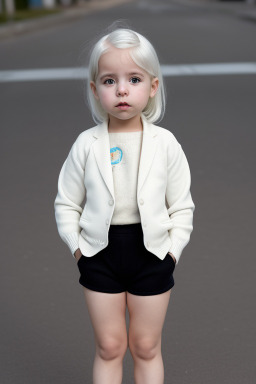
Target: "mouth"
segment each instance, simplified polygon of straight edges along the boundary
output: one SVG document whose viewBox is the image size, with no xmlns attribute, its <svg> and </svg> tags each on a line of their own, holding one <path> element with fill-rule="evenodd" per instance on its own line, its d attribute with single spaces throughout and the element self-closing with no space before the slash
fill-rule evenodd
<svg viewBox="0 0 256 384">
<path fill-rule="evenodd" d="M 116 107 L 118 107 L 120 109 L 127 109 L 131 106 L 127 103 L 125 102 L 121 102 L 117 104 Z"/>
</svg>

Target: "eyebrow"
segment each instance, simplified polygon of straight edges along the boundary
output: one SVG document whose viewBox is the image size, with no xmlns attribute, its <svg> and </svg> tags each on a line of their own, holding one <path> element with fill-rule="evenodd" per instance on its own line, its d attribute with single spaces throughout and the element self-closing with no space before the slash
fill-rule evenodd
<svg viewBox="0 0 256 384">
<path fill-rule="evenodd" d="M 115 77 L 115 74 L 111 73 L 108 73 L 103 75 L 100 77 L 100 81 L 101 80 L 106 77 Z M 138 72 L 132 72 L 127 74 L 130 76 L 133 75 L 138 75 L 144 78 L 144 75 L 142 73 Z"/>
</svg>

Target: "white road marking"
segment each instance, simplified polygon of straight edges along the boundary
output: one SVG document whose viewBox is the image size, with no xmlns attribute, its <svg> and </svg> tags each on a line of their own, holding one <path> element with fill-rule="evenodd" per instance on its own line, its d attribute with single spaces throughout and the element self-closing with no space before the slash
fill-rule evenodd
<svg viewBox="0 0 256 384">
<path fill-rule="evenodd" d="M 34 81 L 57 80 L 63 80 L 82 79 L 86 79 L 88 76 L 88 72 L 87 68 L 55 68 L 51 69 L 37 69 L 15 70 L 8 70 L 0 71 L 0 82 L 8 82 L 29 81 Z"/>
<path fill-rule="evenodd" d="M 256 74 L 256 62 L 246 62 L 244 63 L 211 63 L 207 64 L 175 65 L 161 65 L 163 76 L 182 76 L 205 75 L 212 75 L 247 74 Z"/>
<path fill-rule="evenodd" d="M 199 64 L 161 65 L 162 72 L 164 77 L 173 76 L 196 76 L 223 75 L 246 74 L 256 74 L 256 62 L 243 62 L 239 63 L 219 63 Z M 78 67 L 76 68 L 60 68 L 38 69 L 14 70 L 4 70 L 0 71 L 0 82 L 10 82 L 33 81 L 60 80 L 71 80 L 78 79 L 82 80 L 88 78 L 88 68 Z"/>
</svg>

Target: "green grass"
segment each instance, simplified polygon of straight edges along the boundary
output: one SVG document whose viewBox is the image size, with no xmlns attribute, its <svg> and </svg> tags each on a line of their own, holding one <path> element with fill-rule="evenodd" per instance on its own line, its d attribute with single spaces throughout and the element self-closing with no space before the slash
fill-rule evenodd
<svg viewBox="0 0 256 384">
<path fill-rule="evenodd" d="M 57 8 L 53 8 L 55 9 L 40 9 L 16 10 L 15 14 L 14 14 L 13 18 L 8 18 L 6 14 L 0 15 L 0 23 L 6 23 L 12 21 L 20 21 L 24 20 L 37 18 L 45 16 L 52 14 L 55 14 L 61 12 L 61 10 Z"/>
</svg>

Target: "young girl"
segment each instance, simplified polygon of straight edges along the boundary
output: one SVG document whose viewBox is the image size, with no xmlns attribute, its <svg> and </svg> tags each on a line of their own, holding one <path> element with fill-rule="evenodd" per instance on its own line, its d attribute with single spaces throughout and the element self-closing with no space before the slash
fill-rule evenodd
<svg viewBox="0 0 256 384">
<path fill-rule="evenodd" d="M 140 34 L 127 28 L 117 28 L 100 39 L 92 49 L 89 63 L 88 98 L 95 126 L 84 131 L 77 137 L 60 172 L 58 183 L 58 191 L 54 204 L 55 214 L 59 235 L 68 246 L 77 263 L 80 274 L 79 282 L 83 287 L 86 301 L 95 336 L 96 352 L 93 369 L 93 384 L 122 384 L 122 362 L 128 346 L 134 361 L 135 384 L 164 384 L 164 368 L 161 353 L 161 335 L 172 287 L 174 286 L 173 272 L 184 248 L 189 241 L 192 230 L 194 205 L 190 191 L 190 169 L 182 147 L 170 131 L 153 123 L 164 116 L 165 96 L 163 80 L 157 55 L 151 43 Z M 125 316 L 127 304 L 129 314 L 129 331 L 127 336 Z M 80 207 L 86 197 L 84 208 Z"/>
</svg>

